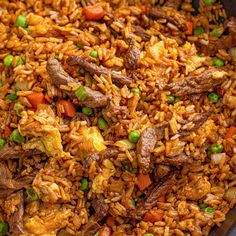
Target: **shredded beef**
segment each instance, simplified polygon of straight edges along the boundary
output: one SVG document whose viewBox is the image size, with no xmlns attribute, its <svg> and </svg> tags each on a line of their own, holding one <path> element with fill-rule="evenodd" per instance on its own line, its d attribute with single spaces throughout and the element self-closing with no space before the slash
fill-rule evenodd
<svg viewBox="0 0 236 236">
<path fill-rule="evenodd" d="M 132 25 L 132 28 L 135 34 L 142 38 L 142 40 L 146 42 L 150 40 L 151 38 L 151 36 L 150 35 L 146 33 L 145 29 L 138 25 Z"/>
<path fill-rule="evenodd" d="M 136 65 L 141 53 L 140 49 L 134 45 L 130 45 L 128 50 L 125 55 L 124 60 L 124 64 L 127 69 L 135 69 Z"/>
</svg>

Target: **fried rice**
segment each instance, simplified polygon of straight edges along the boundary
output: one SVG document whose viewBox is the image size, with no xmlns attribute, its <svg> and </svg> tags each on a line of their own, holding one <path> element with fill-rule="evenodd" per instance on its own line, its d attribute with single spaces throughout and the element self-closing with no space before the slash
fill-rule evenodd
<svg viewBox="0 0 236 236">
<path fill-rule="evenodd" d="M 191 1 L 117 0 L 102 1 L 68 0 L 0 0 L 0 195 L 0 235 L 16 235 L 29 236 L 33 235 L 56 236 L 84 235 L 107 236 L 135 235 L 140 236 L 193 236 L 208 235 L 214 226 L 219 227 L 236 201 L 236 19 L 228 17 L 221 3 L 217 1 L 199 1 L 199 9 L 193 8 Z"/>
</svg>

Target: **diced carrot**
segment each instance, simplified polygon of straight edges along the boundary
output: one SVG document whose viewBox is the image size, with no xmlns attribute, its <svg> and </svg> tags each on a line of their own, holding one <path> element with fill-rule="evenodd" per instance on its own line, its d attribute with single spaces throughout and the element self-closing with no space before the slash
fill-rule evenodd
<svg viewBox="0 0 236 236">
<path fill-rule="evenodd" d="M 146 213 L 144 216 L 144 221 L 149 221 L 147 222 L 155 223 L 157 221 L 161 221 L 163 219 L 164 211 L 160 209 L 153 211 L 151 209 L 151 211 Z"/>
<path fill-rule="evenodd" d="M 99 236 L 110 236 L 112 232 L 111 233 L 111 228 L 107 226 L 104 227 L 99 230 Z"/>
<path fill-rule="evenodd" d="M 146 13 L 148 9 L 147 5 L 143 4 L 144 5 L 140 5 L 140 8 L 143 13 Z"/>
<path fill-rule="evenodd" d="M 163 195 L 159 197 L 157 201 L 160 202 L 165 202 L 165 195 Z"/>
<path fill-rule="evenodd" d="M 145 190 L 149 185 L 151 185 L 152 182 L 150 178 L 149 174 L 143 174 L 141 173 L 137 176 L 138 180 L 138 186 L 141 191 Z"/>
<path fill-rule="evenodd" d="M 10 137 L 11 131 L 11 129 L 7 126 L 6 125 L 4 132 L 5 138 L 6 138 Z"/>
<path fill-rule="evenodd" d="M 101 6 L 97 5 L 90 5 L 92 6 L 87 6 L 83 8 L 83 13 L 86 19 L 87 20 L 91 20 L 96 21 L 102 19 L 104 17 L 105 13 L 104 9 Z"/>
<path fill-rule="evenodd" d="M 109 216 L 106 221 L 106 224 L 111 227 L 113 227 L 115 224 L 115 219 L 111 216 Z"/>
<path fill-rule="evenodd" d="M 228 130 L 226 134 L 225 135 L 225 139 L 232 138 L 232 136 L 236 135 L 236 127 L 235 126 L 231 126 Z"/>
<path fill-rule="evenodd" d="M 187 22 L 186 25 L 187 29 L 186 33 L 189 35 L 192 35 L 193 31 L 193 23 L 191 22 Z"/>
<path fill-rule="evenodd" d="M 45 98 L 48 103 L 51 103 L 52 101 L 52 100 L 47 93 L 46 95 L 45 93 Z"/>
<path fill-rule="evenodd" d="M 44 95 L 42 92 L 33 92 L 33 93 L 28 95 L 27 98 L 31 104 L 33 108 L 37 109 L 38 105 L 43 104 L 45 104 L 46 103 Z"/>
<path fill-rule="evenodd" d="M 56 105 L 57 109 L 59 109 L 59 106 L 63 106 L 64 110 L 64 114 L 69 117 L 73 117 L 76 113 L 76 109 L 74 104 L 72 102 L 65 100 L 61 100 L 57 102 Z"/>
</svg>

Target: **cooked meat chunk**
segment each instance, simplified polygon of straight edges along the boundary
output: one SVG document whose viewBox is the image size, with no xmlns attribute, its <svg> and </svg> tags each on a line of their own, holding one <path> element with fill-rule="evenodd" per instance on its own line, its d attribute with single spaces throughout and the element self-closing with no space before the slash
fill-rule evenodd
<svg viewBox="0 0 236 236">
<path fill-rule="evenodd" d="M 62 67 L 58 61 L 59 60 L 53 59 L 49 59 L 47 63 L 47 70 L 52 80 L 52 83 L 58 87 L 59 89 L 61 84 L 62 85 L 66 85 L 69 83 L 73 83 L 74 79 L 67 74 Z M 89 87 L 84 86 L 87 96 L 87 98 L 83 101 L 78 101 L 78 104 L 82 106 L 87 106 L 92 108 L 96 108 L 106 106 L 108 102 L 108 98 L 104 95 L 98 91 L 90 89 Z M 74 92 L 67 92 L 67 93 L 71 98 L 75 98 L 75 96 Z"/>
<path fill-rule="evenodd" d="M 88 167 L 91 165 L 93 161 L 97 161 L 100 162 L 104 159 L 108 158 L 109 159 L 118 155 L 119 153 L 119 151 L 117 147 L 110 147 L 106 149 L 105 150 L 98 153 L 95 153 L 87 157 L 86 161 L 85 166 Z"/>
<path fill-rule="evenodd" d="M 176 175 L 172 173 L 170 173 L 161 179 L 161 180 L 153 189 L 147 196 L 144 202 L 142 202 L 138 204 L 135 211 L 131 213 L 131 217 L 133 217 L 140 220 L 144 214 L 155 206 L 157 201 L 159 197 L 164 195 L 170 191 L 175 184 L 176 182 Z"/>
<path fill-rule="evenodd" d="M 156 166 L 155 169 L 155 173 L 158 179 L 160 179 L 167 175 L 170 171 L 171 169 L 169 166 L 161 164 L 160 164 Z"/>
<path fill-rule="evenodd" d="M 155 19 L 159 19 L 160 18 L 165 19 L 169 22 L 173 24 L 177 27 L 182 31 L 185 31 L 186 29 L 186 27 L 183 21 L 176 16 L 176 17 L 169 16 L 167 13 L 168 12 L 162 11 L 164 10 L 159 7 L 151 7 L 149 11 L 149 16 Z"/>
<path fill-rule="evenodd" d="M 132 25 L 132 28 L 135 34 L 142 38 L 143 41 L 148 41 L 152 38 L 151 37 L 150 35 L 146 33 L 145 28 L 144 30 L 141 26 L 137 25 Z"/>
<path fill-rule="evenodd" d="M 200 93 L 207 92 L 212 89 L 213 89 L 219 85 L 223 82 L 225 76 L 225 72 L 217 70 L 218 69 L 206 69 L 202 74 L 198 75 L 189 76 L 177 82 L 174 82 L 170 84 L 165 86 L 165 90 L 170 90 L 173 95 L 178 96 L 183 96 L 192 94 L 196 94 Z"/>
<path fill-rule="evenodd" d="M 124 59 L 124 64 L 127 69 L 135 69 L 136 65 L 137 62 L 140 56 L 141 52 L 139 48 L 134 45 L 130 45 L 127 52 L 126 53 Z"/>
<path fill-rule="evenodd" d="M 9 224 L 10 228 L 10 232 L 11 232 L 15 235 L 19 235 L 23 233 L 24 232 L 23 225 L 24 204 L 24 197 L 22 189 L 21 191 L 20 191 L 9 196 L 6 200 L 7 201 L 9 201 L 9 203 L 14 209 L 14 212 L 13 212 L 8 216 L 7 220 Z M 14 207 L 13 206 L 14 204 Z"/>
<path fill-rule="evenodd" d="M 107 214 L 109 209 L 109 205 L 104 202 L 104 198 L 102 197 L 98 198 L 100 199 L 96 199 L 92 201 L 92 205 L 95 211 L 95 213 L 92 217 L 98 221 L 102 220 Z"/>
<path fill-rule="evenodd" d="M 169 126 L 167 122 L 164 122 L 160 124 L 159 125 L 146 128 L 142 133 L 140 138 L 137 144 L 137 152 L 139 156 L 138 157 L 139 164 L 141 168 L 145 171 L 147 171 L 149 168 L 151 159 L 150 156 L 150 149 L 154 148 L 156 144 L 157 141 L 161 140 L 164 136 L 165 132 L 165 128 L 166 128 Z"/>
<path fill-rule="evenodd" d="M 181 196 L 184 196 L 186 199 L 193 200 L 193 201 L 198 200 L 202 198 L 209 193 L 210 193 L 211 188 L 211 184 L 210 183 L 206 178 L 207 177 L 197 176 L 193 176 L 192 179 L 189 180 L 188 184 L 184 186 L 181 192 Z"/>
<path fill-rule="evenodd" d="M 46 68 L 49 75 L 52 81 L 52 83 L 58 87 L 60 87 L 60 85 L 67 85 L 69 83 L 73 83 L 74 81 L 74 79 L 67 73 L 64 70 L 57 59 L 51 58 L 53 59 L 49 59 L 47 62 Z"/>
<path fill-rule="evenodd" d="M 161 162 L 167 165 L 174 166 L 179 166 L 185 164 L 191 163 L 193 162 L 193 158 L 192 160 L 191 156 L 188 156 L 184 153 L 181 154 L 174 157 L 169 158 L 169 157 L 164 158 L 164 160 L 165 161 Z"/>
<path fill-rule="evenodd" d="M 86 60 L 78 56 L 70 56 L 69 58 L 68 56 L 67 63 L 70 65 L 77 65 L 83 67 L 84 69 L 92 74 L 96 74 L 99 75 L 103 74 L 106 75 L 110 75 L 114 82 L 119 84 L 124 85 L 131 86 L 129 85 L 133 82 L 132 79 L 126 76 L 114 71 L 109 71 L 109 70 L 105 68 L 101 68 L 94 63 L 89 62 Z"/>
<path fill-rule="evenodd" d="M 125 106 L 120 106 L 114 105 L 114 104 L 110 102 L 102 111 L 103 118 L 110 124 L 113 122 L 117 122 L 119 118 L 126 119 L 128 117 L 129 113 L 129 111 L 127 107 Z"/>
</svg>

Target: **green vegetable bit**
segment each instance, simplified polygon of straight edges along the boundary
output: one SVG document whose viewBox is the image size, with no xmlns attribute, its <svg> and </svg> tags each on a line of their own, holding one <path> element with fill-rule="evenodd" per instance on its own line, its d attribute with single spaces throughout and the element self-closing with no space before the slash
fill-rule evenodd
<svg viewBox="0 0 236 236">
<path fill-rule="evenodd" d="M 128 136 L 129 141 L 132 143 L 137 143 L 140 138 L 140 134 L 141 135 L 139 131 L 131 131 Z"/>
<path fill-rule="evenodd" d="M 224 148 L 222 144 L 213 144 L 211 147 L 211 152 L 214 153 L 221 153 L 222 152 Z"/>
<path fill-rule="evenodd" d="M 94 51 L 91 51 L 89 55 L 94 58 L 98 58 L 98 52 L 93 50 Z"/>
<path fill-rule="evenodd" d="M 13 109 L 15 110 L 17 115 L 20 116 L 20 112 L 26 109 L 25 108 L 21 103 L 15 103 Z"/>
<path fill-rule="evenodd" d="M 208 206 L 209 205 L 203 203 L 199 205 L 199 208 L 202 209 L 206 209 Z"/>
<path fill-rule="evenodd" d="M 83 107 L 82 109 L 82 113 L 88 116 L 91 116 L 93 113 L 93 109 L 89 107 Z"/>
<path fill-rule="evenodd" d="M 213 103 L 217 103 L 219 100 L 219 96 L 215 93 L 213 92 L 208 95 L 208 100 Z"/>
<path fill-rule="evenodd" d="M 87 191 L 89 187 L 89 182 L 87 178 L 83 178 L 81 181 L 81 184 L 80 189 L 83 191 Z"/>
<path fill-rule="evenodd" d="M 7 142 L 3 139 L 0 139 L 0 150 L 3 149 L 6 143 Z"/>
<path fill-rule="evenodd" d="M 210 33 L 210 36 L 214 37 L 219 38 L 223 32 L 223 29 L 221 28 L 217 28 L 213 29 Z"/>
<path fill-rule="evenodd" d="M 223 60 L 219 58 L 214 58 L 213 61 L 213 65 L 218 66 L 216 67 L 221 67 L 225 65 L 224 60 Z"/>
<path fill-rule="evenodd" d="M 107 127 L 109 127 L 107 122 L 106 121 L 103 117 L 100 117 L 98 120 L 98 128 L 102 130 L 105 130 L 109 128 Z"/>
<path fill-rule="evenodd" d="M 206 209 L 205 207 L 205 212 L 209 214 L 214 214 L 215 213 L 215 209 L 211 207 L 207 207 Z"/>
<path fill-rule="evenodd" d="M 145 233 L 144 236 L 155 236 L 153 234 L 149 233 Z"/>
<path fill-rule="evenodd" d="M 210 5 L 214 3 L 216 1 L 214 0 L 204 0 L 204 1 L 206 5 Z"/>
<path fill-rule="evenodd" d="M 8 96 L 7 94 L 7 99 L 11 101 L 13 101 L 19 98 L 18 97 L 16 94 L 9 94 Z"/>
<path fill-rule="evenodd" d="M 131 199 L 131 204 L 134 206 L 136 206 L 136 202 L 137 203 L 135 199 Z"/>
<path fill-rule="evenodd" d="M 85 71 L 84 68 L 80 68 L 79 71 L 80 75 L 85 75 Z"/>
<path fill-rule="evenodd" d="M 97 232 L 93 235 L 95 236 L 99 236 L 99 232 Z"/>
<path fill-rule="evenodd" d="M 34 190 L 32 187 L 28 187 L 26 190 L 26 192 L 27 198 L 31 200 L 31 201 L 35 201 L 39 200 L 39 196 L 38 195 Z"/>
<path fill-rule="evenodd" d="M 132 88 L 130 91 L 134 93 L 137 93 L 140 97 L 141 95 L 141 91 L 137 86 L 136 88 Z"/>
<path fill-rule="evenodd" d="M 0 235 L 3 236 L 7 235 L 9 230 L 9 226 L 7 222 L 3 221 L 0 221 Z"/>
<path fill-rule="evenodd" d="M 168 95 L 167 97 L 167 101 L 170 105 L 171 104 L 175 103 L 176 97 L 172 95 Z"/>
<path fill-rule="evenodd" d="M 25 141 L 25 137 L 24 137 L 20 134 L 18 129 L 14 129 L 16 130 L 13 130 L 10 136 L 10 141 L 20 143 L 24 143 Z"/>
<path fill-rule="evenodd" d="M 75 92 L 75 94 L 78 99 L 78 100 L 82 101 L 86 100 L 88 96 L 86 91 L 84 87 L 81 85 Z"/>
<path fill-rule="evenodd" d="M 0 88 L 4 87 L 3 86 L 3 83 L 1 79 L 0 81 Z"/>
<path fill-rule="evenodd" d="M 29 25 L 28 24 L 25 16 L 21 15 L 19 15 L 16 19 L 16 27 L 20 27 L 25 28 Z"/>
<path fill-rule="evenodd" d="M 10 67 L 12 65 L 13 59 L 14 57 L 10 54 L 8 55 L 4 58 L 3 63 L 6 67 Z"/>
<path fill-rule="evenodd" d="M 197 36 L 202 35 L 200 34 L 204 33 L 204 28 L 200 26 L 197 26 L 194 30 L 194 35 Z"/>
<path fill-rule="evenodd" d="M 19 56 L 18 59 L 17 66 L 22 65 L 24 65 L 24 63 L 23 59 Z"/>
</svg>

